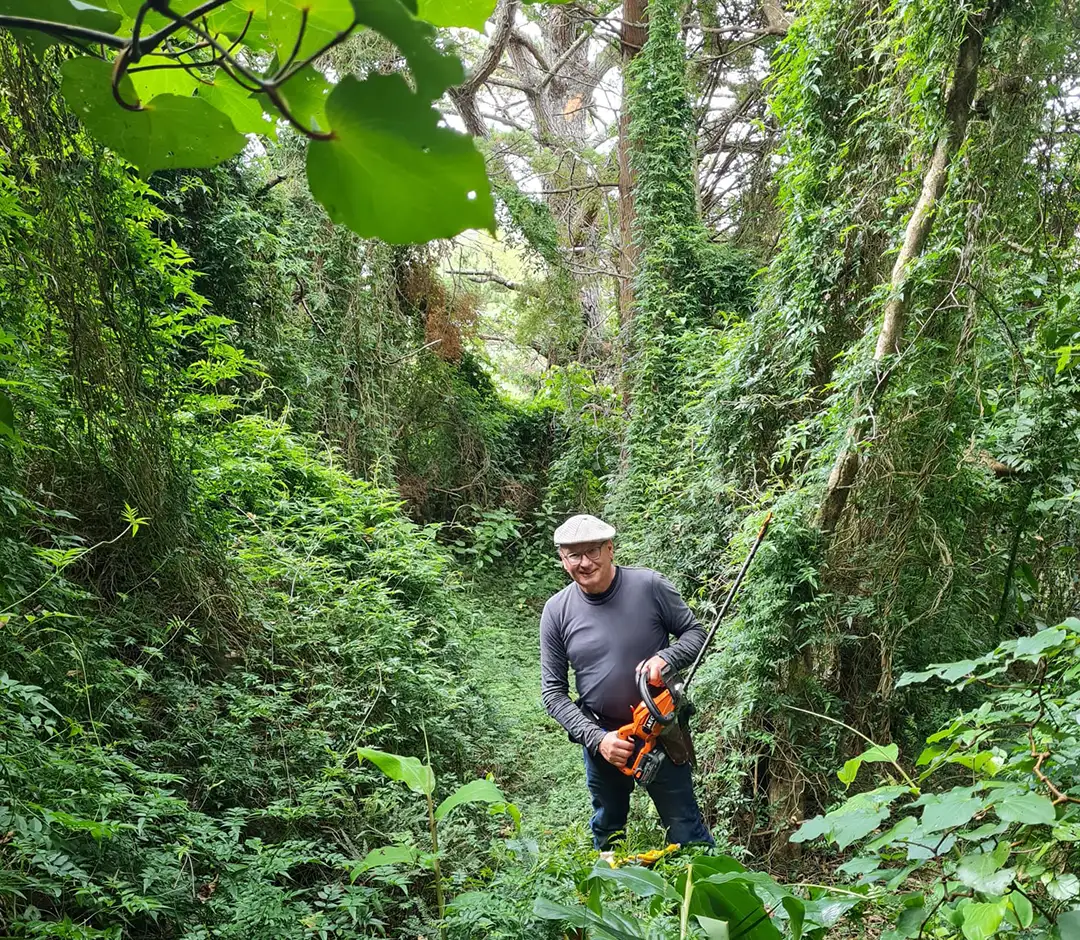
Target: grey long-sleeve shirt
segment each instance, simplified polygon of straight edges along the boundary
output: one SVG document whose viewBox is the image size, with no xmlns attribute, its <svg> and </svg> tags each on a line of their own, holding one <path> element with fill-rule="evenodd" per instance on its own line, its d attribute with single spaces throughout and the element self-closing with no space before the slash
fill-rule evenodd
<svg viewBox="0 0 1080 940">
<path fill-rule="evenodd" d="M 648 568 L 618 566 L 612 586 L 601 595 L 590 595 L 572 583 L 547 601 L 541 619 L 541 695 L 546 711 L 566 729 L 570 737 L 595 752 L 605 734 L 628 722 L 639 699 L 634 671 L 638 663 L 658 654 L 679 671 L 690 665 L 705 641 L 705 633 L 673 585 L 665 577 Z M 568 666 L 573 666 L 579 699 L 576 705 L 569 697 Z M 598 724 L 578 707 L 583 705 L 602 719 Z M 678 639 L 669 647 L 669 635 Z"/>
</svg>

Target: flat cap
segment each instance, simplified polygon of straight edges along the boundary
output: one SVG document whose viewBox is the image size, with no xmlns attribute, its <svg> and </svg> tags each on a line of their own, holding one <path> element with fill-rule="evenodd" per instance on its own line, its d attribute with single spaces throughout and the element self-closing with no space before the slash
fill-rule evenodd
<svg viewBox="0 0 1080 940">
<path fill-rule="evenodd" d="M 558 546 L 590 542 L 605 541 L 614 537 L 616 533 L 615 528 L 595 516 L 588 514 L 573 515 L 554 531 L 554 544 Z"/>
</svg>

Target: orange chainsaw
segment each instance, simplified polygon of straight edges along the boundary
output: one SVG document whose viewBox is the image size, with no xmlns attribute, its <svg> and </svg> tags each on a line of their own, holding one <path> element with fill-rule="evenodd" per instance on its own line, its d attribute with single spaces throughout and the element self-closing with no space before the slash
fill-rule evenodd
<svg viewBox="0 0 1080 940">
<path fill-rule="evenodd" d="M 631 721 L 617 730 L 618 737 L 633 744 L 633 751 L 621 771 L 645 786 L 654 780 L 662 765 L 665 756 L 663 751 L 656 749 L 663 731 L 675 721 L 689 685 L 731 604 L 752 560 L 765 537 L 772 515 L 771 511 L 765 519 L 749 552 L 731 586 L 717 617 L 684 680 L 678 672 L 669 665 L 662 669 L 660 684 L 649 683 L 647 671 L 638 670 L 637 685 L 642 701 L 634 708 Z"/>
</svg>

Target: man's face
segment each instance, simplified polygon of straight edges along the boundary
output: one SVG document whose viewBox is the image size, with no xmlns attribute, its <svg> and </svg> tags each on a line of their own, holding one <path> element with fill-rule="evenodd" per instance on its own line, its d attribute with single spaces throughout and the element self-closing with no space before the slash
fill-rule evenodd
<svg viewBox="0 0 1080 940">
<path fill-rule="evenodd" d="M 610 586 L 614 578 L 613 545 L 611 539 L 600 542 L 575 543 L 561 546 L 560 551 L 561 563 L 568 574 L 585 592 L 592 594 L 601 593 Z"/>
</svg>

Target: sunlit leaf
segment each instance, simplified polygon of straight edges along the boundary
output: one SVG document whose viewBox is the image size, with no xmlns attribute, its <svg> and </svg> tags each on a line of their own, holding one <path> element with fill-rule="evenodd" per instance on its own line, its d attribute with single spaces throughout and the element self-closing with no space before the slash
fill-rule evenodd
<svg viewBox="0 0 1080 940">
<path fill-rule="evenodd" d="M 254 97 L 245 89 L 231 79 L 220 70 L 211 84 L 199 83 L 197 90 L 198 96 L 204 98 L 215 108 L 228 116 L 237 132 L 242 134 L 255 133 L 276 137 L 276 123 L 264 114 L 261 99 Z"/>
<path fill-rule="evenodd" d="M 350 877 L 351 881 L 355 881 L 363 873 L 373 868 L 403 864 L 415 865 L 420 854 L 414 847 L 403 845 L 391 845 L 372 850 L 355 866 L 351 868 Z"/>
<path fill-rule="evenodd" d="M 1005 915 L 1006 904 L 1003 900 L 994 902 L 971 902 L 962 908 L 963 920 L 961 929 L 966 940 L 987 940 L 995 934 L 1000 926 Z"/>
<path fill-rule="evenodd" d="M 0 15 L 26 17 L 92 29 L 115 35 L 121 24 L 121 17 L 115 12 L 104 8 L 102 3 L 93 4 L 76 0 L 0 0 Z M 15 34 L 20 39 L 28 42 L 35 51 L 41 51 L 53 43 L 58 42 L 59 38 L 39 31 L 15 30 Z"/>
<path fill-rule="evenodd" d="M 310 190 L 326 208 L 332 220 L 345 223 L 358 234 L 400 244 L 448 238 L 468 228 L 486 228 L 494 232 L 494 206 L 486 176 L 485 165 L 472 140 L 440 124 L 438 113 L 412 93 L 400 75 L 376 75 L 362 81 L 349 77 L 336 86 L 327 104 L 327 115 L 334 137 L 327 141 L 312 141 L 308 153 L 307 168 Z"/>
<path fill-rule="evenodd" d="M 292 117 L 310 131 L 325 132 L 329 130 L 329 125 L 326 115 L 326 107 L 332 87 L 325 77 L 312 66 L 308 66 L 289 78 L 280 88 L 280 93 Z M 275 107 L 267 101 L 265 105 L 267 110 L 273 112 Z"/>
<path fill-rule="evenodd" d="M 281 62 L 303 60 L 329 43 L 340 33 L 349 29 L 355 19 L 351 0 L 304 0 L 303 4 L 291 0 L 264 0 L 269 39 Z"/>
<path fill-rule="evenodd" d="M 866 793 L 856 794 L 835 810 L 823 816 L 816 817 L 804 823 L 791 837 L 791 842 L 801 842 L 821 836 L 836 842 L 840 848 L 844 848 L 874 831 L 889 814 L 889 805 L 902 794 L 909 792 L 906 787 L 883 787 Z"/>
<path fill-rule="evenodd" d="M 453 809 L 462 804 L 479 802 L 488 803 L 505 803 L 505 796 L 500 789 L 493 781 L 485 779 L 477 779 L 463 785 L 458 788 L 449 796 L 439 804 L 434 813 L 435 819 L 440 820 L 447 816 Z"/>
<path fill-rule="evenodd" d="M 415 757 L 405 757 L 370 748 L 359 748 L 357 752 L 359 758 L 370 760 L 387 776 L 396 781 L 403 782 L 414 792 L 427 795 L 434 793 L 435 779 L 432 769 Z"/>
<path fill-rule="evenodd" d="M 461 26 L 483 31 L 485 23 L 495 9 L 495 0 L 419 0 L 418 17 L 437 26 L 450 27 Z"/>
<path fill-rule="evenodd" d="M 1033 635 L 1019 638 L 1016 643 L 1016 658 L 1025 658 L 1034 661 L 1045 651 L 1064 642 L 1066 638 L 1065 632 L 1059 628 L 1041 630 Z"/>
<path fill-rule="evenodd" d="M 432 101 L 449 88 L 460 83 L 464 78 L 464 72 L 459 60 L 440 51 L 434 44 L 435 29 L 418 18 L 397 0 L 351 0 L 358 22 L 378 32 L 397 46 L 405 57 L 416 83 L 417 95 Z"/>
<path fill-rule="evenodd" d="M 167 57 L 152 54 L 143 56 L 137 65 L 131 67 L 127 72 L 139 101 L 146 106 L 153 98 L 163 94 L 171 94 L 189 98 L 194 93 L 200 82 L 183 68 L 174 68 L 175 62 Z"/>
<path fill-rule="evenodd" d="M 944 793 L 923 795 L 915 804 L 923 806 L 920 828 L 928 834 L 964 825 L 986 805 L 986 800 L 974 796 L 972 788 L 958 787 Z"/>
<path fill-rule="evenodd" d="M 983 894 L 1000 895 L 1004 894 L 1013 880 L 1015 873 L 1013 869 L 1002 869 L 1000 860 L 991 853 L 964 855 L 957 866 L 956 877 L 961 883 Z"/>
<path fill-rule="evenodd" d="M 846 761 L 843 768 L 837 773 L 839 778 L 847 787 L 853 782 L 862 763 L 893 763 L 898 759 L 899 753 L 898 745 L 894 743 L 884 746 L 874 745 L 859 755 Z"/>
<path fill-rule="evenodd" d="M 228 117 L 201 98 L 160 95 L 140 111 L 129 111 L 117 106 L 110 91 L 111 65 L 107 62 L 89 57 L 78 57 L 62 64 L 64 98 L 75 113 L 100 141 L 137 166 L 145 175 L 157 169 L 203 167 L 215 165 L 239 153 L 246 144 L 246 138 L 237 133 Z M 126 77 L 119 88 L 126 100 L 135 100 L 134 88 Z"/>
</svg>

